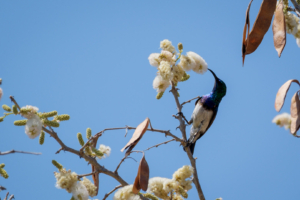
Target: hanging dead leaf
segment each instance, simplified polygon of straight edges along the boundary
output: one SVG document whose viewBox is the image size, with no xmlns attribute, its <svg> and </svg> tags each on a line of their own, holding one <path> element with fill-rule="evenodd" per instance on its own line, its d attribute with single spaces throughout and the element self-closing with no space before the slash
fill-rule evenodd
<svg viewBox="0 0 300 200">
<path fill-rule="evenodd" d="M 290 129 L 292 134 L 294 134 L 298 131 L 300 124 L 300 102 L 298 92 L 296 92 L 292 98 L 291 103 L 291 110 L 290 108 L 291 116 L 291 129 Z"/>
<path fill-rule="evenodd" d="M 292 79 L 288 81 L 281 86 L 278 91 L 276 96 L 275 103 L 275 108 L 278 113 L 281 109 L 284 103 L 286 95 L 289 89 L 292 82 L 298 83 L 298 85 L 300 85 L 299 81 L 295 79 Z"/>
<path fill-rule="evenodd" d="M 149 173 L 149 167 L 146 160 L 145 159 L 145 155 L 144 155 L 141 160 L 140 163 L 138 170 L 138 173 L 136 177 L 135 181 L 133 185 L 133 189 L 132 192 L 136 194 L 142 189 L 144 191 L 146 191 L 148 189 Z"/>
<path fill-rule="evenodd" d="M 243 64 L 244 64 L 245 57 L 246 53 L 247 45 L 247 39 L 249 37 L 250 25 L 249 13 L 251 4 L 253 0 L 251 0 L 247 8 L 246 13 L 246 19 L 244 27 L 243 36 L 242 48 Z M 245 32 L 249 31 L 248 32 L 248 33 Z M 247 33 L 247 37 L 246 36 Z"/>
<path fill-rule="evenodd" d="M 134 133 L 131 139 L 130 140 L 121 151 L 122 152 L 126 149 L 128 148 L 127 152 L 126 150 L 126 155 L 130 154 L 129 153 L 136 145 L 142 137 L 143 135 L 146 131 L 148 127 L 150 121 L 149 118 L 147 118 L 140 124 L 139 124 Z"/>
<path fill-rule="evenodd" d="M 245 55 L 253 53 L 258 47 L 263 39 L 263 38 L 265 34 L 268 30 L 269 29 L 276 6 L 277 0 L 263 0 L 259 12 L 255 21 L 252 29 L 245 42 L 243 39 L 243 49 L 242 48 L 243 59 L 244 61 Z M 249 24 L 249 11 L 252 0 L 251 1 L 247 9 L 246 16 L 246 22 L 245 27 L 248 21 Z M 245 32 L 245 28 L 244 26 L 244 31 L 243 38 L 244 39 Z M 247 47 L 244 47 L 245 43 Z"/>
<path fill-rule="evenodd" d="M 273 33 L 274 46 L 277 52 L 278 52 L 278 56 L 280 57 L 283 50 L 285 46 L 286 42 L 286 30 L 285 17 L 283 12 L 283 8 L 284 6 L 282 0 L 277 6 L 275 13 L 275 17 L 274 18 L 272 27 Z"/>
</svg>

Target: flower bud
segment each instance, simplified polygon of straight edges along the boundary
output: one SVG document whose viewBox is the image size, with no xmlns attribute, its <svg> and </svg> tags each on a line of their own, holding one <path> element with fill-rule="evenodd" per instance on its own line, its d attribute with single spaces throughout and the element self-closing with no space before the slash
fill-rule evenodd
<svg viewBox="0 0 300 200">
<path fill-rule="evenodd" d="M 183 47 L 182 43 L 178 43 L 178 50 L 181 51 L 183 50 Z"/>
<path fill-rule="evenodd" d="M 57 111 L 52 111 L 50 112 L 42 113 L 41 112 L 40 117 L 49 118 L 47 117 L 52 117 L 56 115 L 57 115 Z"/>
<path fill-rule="evenodd" d="M 154 200 L 159 200 L 158 197 L 157 197 L 154 195 L 149 193 L 145 193 L 144 195 L 143 193 L 143 196 L 149 199 Z"/>
<path fill-rule="evenodd" d="M 55 160 L 52 160 L 52 164 L 59 169 L 59 170 L 63 168 L 63 166 Z"/>
<path fill-rule="evenodd" d="M 90 138 L 92 134 L 92 132 L 90 128 L 87 128 L 86 131 L 86 138 L 89 139 L 90 139 Z"/>
<path fill-rule="evenodd" d="M 77 133 L 77 137 L 79 142 L 81 146 L 85 146 L 83 145 L 85 144 L 81 133 Z"/>
<path fill-rule="evenodd" d="M 3 121 L 5 117 L 3 116 L 4 117 L 0 117 L 0 122 L 2 122 Z"/>
<path fill-rule="evenodd" d="M 0 168 L 4 168 L 5 166 L 5 164 L 3 162 L 1 165 L 0 163 Z"/>
<path fill-rule="evenodd" d="M 13 105 L 12 108 L 14 114 L 18 114 L 18 110 L 16 105 Z"/>
<path fill-rule="evenodd" d="M 96 148 L 92 148 L 92 150 L 96 155 L 100 157 L 104 156 L 104 153 L 103 153 L 97 149 Z"/>
<path fill-rule="evenodd" d="M 43 145 L 45 137 L 45 133 L 46 132 L 42 131 L 39 138 L 39 144 L 42 145 Z"/>
<path fill-rule="evenodd" d="M 156 97 L 156 99 L 159 99 L 163 96 L 164 92 L 159 92 Z"/>
<path fill-rule="evenodd" d="M 90 156 L 92 155 L 92 154 L 91 150 L 89 146 L 88 145 L 85 149 L 86 154 Z"/>
<path fill-rule="evenodd" d="M 70 116 L 67 114 L 61 114 L 63 115 L 59 115 L 55 117 L 55 119 L 61 121 L 65 121 L 70 119 Z"/>
<path fill-rule="evenodd" d="M 190 75 L 185 72 L 182 78 L 181 79 L 182 82 L 188 80 L 190 77 Z"/>
<path fill-rule="evenodd" d="M 184 198 L 188 198 L 188 194 L 187 193 L 182 187 L 183 186 L 179 186 L 178 189 L 178 193 L 184 197 Z"/>
<path fill-rule="evenodd" d="M 0 168 L 0 175 L 6 179 L 9 177 L 6 171 L 2 168 Z"/>
<path fill-rule="evenodd" d="M 6 104 L 2 105 L 2 107 L 5 111 L 10 112 L 11 112 L 11 108 L 7 105 Z"/>
<path fill-rule="evenodd" d="M 41 121 L 43 122 L 42 123 L 45 125 L 53 127 L 59 127 L 60 124 L 59 123 L 55 121 L 50 121 L 45 119 Z"/>
<path fill-rule="evenodd" d="M 14 125 L 17 126 L 25 126 L 27 122 L 27 120 L 16 120 L 15 122 L 14 120 Z"/>
</svg>

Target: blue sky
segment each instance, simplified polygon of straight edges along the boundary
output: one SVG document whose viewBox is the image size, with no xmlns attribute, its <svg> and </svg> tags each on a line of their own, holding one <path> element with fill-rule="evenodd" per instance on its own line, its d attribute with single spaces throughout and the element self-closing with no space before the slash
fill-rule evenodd
<svg viewBox="0 0 300 200">
<path fill-rule="evenodd" d="M 110 127 L 136 126 L 148 116 L 154 128 L 168 130 L 180 137 L 180 132 L 175 130 L 179 123 L 171 116 L 177 112 L 173 96 L 166 92 L 161 100 L 155 100 L 156 92 L 152 87 L 152 82 L 156 74 L 156 69 L 148 64 L 149 53 L 159 52 L 159 42 L 164 39 L 168 39 L 175 44 L 183 42 L 184 52 L 193 51 L 202 56 L 210 68 L 227 84 L 227 93 L 221 103 L 216 120 L 205 136 L 198 141 L 195 149 L 199 178 L 206 199 L 211 200 L 222 196 L 224 200 L 281 199 L 297 199 L 300 194 L 298 189 L 300 172 L 299 141 L 282 128 L 276 126 L 270 122 L 276 114 L 274 102 L 277 91 L 282 84 L 291 78 L 299 79 L 299 49 L 292 35 L 288 35 L 287 44 L 280 60 L 274 48 L 271 28 L 267 33 L 259 48 L 252 54 L 246 56 L 244 68 L 242 64 L 241 49 L 242 33 L 248 1 L 67 1 L 9 1 L 5 0 L 0 2 L 0 76 L 3 80 L 2 86 L 4 93 L 1 103 L 10 105 L 9 96 L 13 95 L 21 106 L 30 105 L 37 106 L 41 112 L 56 110 L 61 114 L 69 114 L 72 118 L 55 129 L 63 141 L 72 148 L 81 148 L 76 137 L 77 132 L 85 133 L 86 128 L 90 127 L 94 133 Z M 0 163 L 5 163 L 10 179 L 0 179 L 0 185 L 4 186 L 19 199 L 70 199 L 71 195 L 64 190 L 56 189 L 51 160 L 55 159 L 67 168 L 80 174 L 90 173 L 91 169 L 84 160 L 68 152 L 54 153 L 59 149 L 59 145 L 47 135 L 43 146 L 38 144 L 38 139 L 32 140 L 25 135 L 24 128 L 14 126 L 13 121 L 22 118 L 10 116 L 0 126 L 0 151 L 15 149 L 27 151 L 42 152 L 41 156 L 14 154 L 1 157 Z M 146 158 L 150 168 L 150 177 L 162 177 L 171 178 L 174 171 L 190 162 L 178 143 L 174 142 L 146 152 Z M 191 77 L 187 82 L 179 83 L 181 102 L 210 92 L 214 83 L 213 76 L 209 73 L 201 75 L 191 72 Z M 113 171 L 124 154 L 120 151 L 130 138 L 132 131 L 124 139 L 125 131 L 106 132 L 99 140 L 99 144 L 105 144 L 112 148 L 111 156 L 98 162 Z M 129 158 L 121 167 L 118 173 L 129 183 L 133 183 L 137 172 L 138 164 Z M 142 150 L 169 139 L 158 133 L 147 132 L 135 149 Z M 118 183 L 110 177 L 101 174 L 98 199 L 103 199 L 105 193 L 111 191 Z M 261 1 L 253 1 L 250 13 L 250 22 L 253 26 Z M 296 85 L 292 85 L 282 112 L 289 112 L 290 100 L 292 96 L 298 89 Z M 189 119 L 194 107 L 193 103 L 184 106 L 183 112 Z M 189 199 L 197 199 L 197 191 L 193 188 L 189 193 Z M 133 158 L 140 160 L 142 154 L 135 154 Z M 0 195 L 3 199 L 5 192 L 1 191 Z"/>
</svg>

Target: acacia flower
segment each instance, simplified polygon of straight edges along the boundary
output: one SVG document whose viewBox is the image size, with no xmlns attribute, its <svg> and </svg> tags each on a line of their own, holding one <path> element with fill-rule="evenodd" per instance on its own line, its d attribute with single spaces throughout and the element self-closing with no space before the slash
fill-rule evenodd
<svg viewBox="0 0 300 200">
<path fill-rule="evenodd" d="M 170 81 L 165 80 L 161 77 L 163 76 L 157 75 L 153 81 L 153 88 L 156 89 L 158 93 L 163 92 L 170 86 Z"/>
<path fill-rule="evenodd" d="M 41 133 L 42 129 L 42 125 L 43 125 L 39 117 L 35 114 L 30 118 L 28 119 L 26 124 L 25 127 L 25 132 L 28 136 L 29 138 L 33 139 L 37 137 Z"/>
<path fill-rule="evenodd" d="M 187 56 L 181 55 L 180 59 L 180 63 L 177 65 L 180 65 L 185 71 L 189 71 L 194 68 L 195 68 L 196 64 L 194 60 Z"/>
<path fill-rule="evenodd" d="M 158 53 L 152 53 L 148 58 L 149 62 L 151 66 L 158 67 L 160 63 L 160 59 L 159 58 L 160 54 Z"/>
<path fill-rule="evenodd" d="M 297 27 L 299 19 L 293 14 L 289 12 L 288 11 L 286 15 L 285 13 L 286 30 L 287 33 L 294 35 L 297 33 Z"/>
<path fill-rule="evenodd" d="M 176 54 L 176 50 L 174 46 L 172 45 L 171 41 L 170 41 L 166 39 L 160 42 L 160 48 L 162 49 L 170 52 Z"/>
<path fill-rule="evenodd" d="M 29 105 L 25 105 L 27 106 L 21 108 L 21 115 L 26 118 L 29 119 L 36 115 L 38 110 L 39 110 L 37 107 Z"/>
<path fill-rule="evenodd" d="M 101 144 L 98 150 L 102 152 L 104 155 L 102 156 L 96 156 L 100 159 L 105 158 L 109 156 L 111 152 L 111 148 L 108 146 L 104 146 L 106 145 Z"/>
<path fill-rule="evenodd" d="M 207 70 L 208 67 L 207 64 L 203 58 L 199 55 L 193 52 L 187 52 L 187 56 L 194 60 L 196 64 L 192 69 L 193 71 L 197 73 L 204 74 Z"/>
<path fill-rule="evenodd" d="M 89 196 L 93 197 L 97 195 L 97 188 L 90 180 L 85 177 L 84 176 L 82 181 L 80 181 L 86 188 L 88 192 Z"/>
<path fill-rule="evenodd" d="M 281 127 L 283 127 L 284 126 L 286 130 L 290 129 L 291 123 L 291 115 L 287 113 L 284 113 L 280 114 L 276 116 L 275 117 L 272 121 L 272 122 Z"/>
<path fill-rule="evenodd" d="M 76 173 L 75 172 L 71 172 L 71 170 L 68 170 L 68 171 L 64 168 L 60 170 L 58 171 L 60 172 L 54 172 L 54 175 L 57 180 L 56 185 L 57 188 L 66 189 L 67 191 L 67 192 L 71 193 L 73 185 L 78 181 L 78 178 Z"/>
<path fill-rule="evenodd" d="M 171 71 L 172 75 L 172 79 L 173 83 L 177 83 L 177 82 L 181 81 L 182 78 L 185 72 L 182 68 L 181 66 L 177 65 L 176 65 L 172 67 L 172 73 Z"/>
<path fill-rule="evenodd" d="M 117 191 L 114 195 L 113 200 L 140 200 L 140 199 L 139 195 L 137 195 L 133 193 L 132 192 L 133 185 L 128 185 L 126 186 L 125 186 L 117 190 Z"/>
<path fill-rule="evenodd" d="M 170 179 L 158 177 L 154 177 L 150 179 L 149 178 L 148 188 L 147 192 L 151 192 L 156 196 L 162 199 L 168 199 L 168 193 L 170 192 L 168 186 L 167 188 L 166 186 L 164 190 L 164 186 L 164 182 L 169 181 L 170 181 Z"/>
<path fill-rule="evenodd" d="M 159 73 L 163 79 L 168 81 L 171 80 L 172 76 L 171 71 L 171 67 L 169 62 L 165 61 L 161 61 L 159 67 L 158 66 Z"/>
<path fill-rule="evenodd" d="M 88 198 L 89 194 L 87 189 L 82 182 L 76 182 L 76 183 L 72 185 L 71 190 L 71 192 L 73 196 L 75 199 L 76 200 L 88 200 Z"/>
</svg>

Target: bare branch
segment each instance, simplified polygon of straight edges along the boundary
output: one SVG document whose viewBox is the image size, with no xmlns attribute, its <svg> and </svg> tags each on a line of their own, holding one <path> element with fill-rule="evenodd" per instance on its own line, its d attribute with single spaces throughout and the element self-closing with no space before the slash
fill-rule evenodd
<svg viewBox="0 0 300 200">
<path fill-rule="evenodd" d="M 7 198 L 9 194 L 9 192 L 7 192 L 6 197 L 5 196 L 4 200 L 7 200 Z"/>
<path fill-rule="evenodd" d="M 193 168 L 194 168 L 193 177 L 193 181 L 197 190 L 198 194 L 200 200 L 205 200 L 205 199 L 198 177 L 196 165 L 195 159 L 193 157 L 190 150 L 187 146 L 185 146 L 185 150 L 190 160 L 190 162 Z M 179 127 L 182 133 L 182 135 L 185 141 L 187 141 L 186 136 L 186 126 L 183 119 L 182 115 L 179 115 L 175 118 L 178 119 L 180 123 Z M 175 100 L 177 107 L 178 112 L 181 112 L 182 106 L 183 105 L 179 103 L 178 95 L 177 94 L 177 90 L 175 87 L 173 81 L 172 83 L 172 87 L 171 91 L 175 99 Z"/>
<path fill-rule="evenodd" d="M 96 171 L 94 172 L 86 174 L 78 175 L 77 174 L 79 180 L 81 178 L 84 177 L 93 175 L 98 172 Z"/>
<path fill-rule="evenodd" d="M 184 104 L 189 103 L 193 100 L 198 99 L 201 97 L 199 96 L 196 97 L 182 103 L 181 106 L 182 108 Z"/>
<path fill-rule="evenodd" d="M 117 172 L 121 165 L 125 160 L 125 159 L 129 158 L 133 158 L 132 159 L 137 162 L 134 158 L 130 157 L 127 157 L 131 154 L 127 154 L 129 155 L 125 155 L 124 157 L 120 162 L 114 172 L 115 173 L 119 173 Z"/>
<path fill-rule="evenodd" d="M 157 147 L 161 145 L 166 144 L 172 141 L 175 141 L 175 139 L 171 139 L 171 140 L 166 141 L 162 143 L 157 144 L 148 148 L 145 150 L 144 151 L 150 150 L 152 148 Z"/>
<path fill-rule="evenodd" d="M 295 8 L 289 7 L 287 9 L 288 11 L 292 11 L 296 13 L 299 18 L 300 16 L 300 12 L 298 12 Z"/>
<path fill-rule="evenodd" d="M 296 10 L 297 11 L 299 12 L 296 14 L 300 13 L 300 6 L 295 0 L 291 0 L 291 1 L 293 4 Z"/>
<path fill-rule="evenodd" d="M 42 153 L 29 152 L 23 151 L 13 150 L 9 150 L 11 151 L 1 152 L 0 151 L 0 156 L 3 155 L 5 155 L 15 153 L 21 153 L 28 154 L 37 155 L 41 155 Z"/>
<path fill-rule="evenodd" d="M 106 193 L 103 199 L 104 200 L 111 194 L 116 190 L 124 186 L 120 185 L 117 185 L 119 186 L 116 186 L 113 190 L 108 193 Z"/>
</svg>

